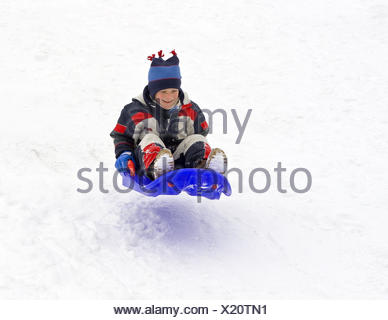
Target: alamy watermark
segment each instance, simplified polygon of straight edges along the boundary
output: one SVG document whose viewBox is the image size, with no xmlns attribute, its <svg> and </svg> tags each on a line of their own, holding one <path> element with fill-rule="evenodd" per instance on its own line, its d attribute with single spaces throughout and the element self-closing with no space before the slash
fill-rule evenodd
<svg viewBox="0 0 388 320">
<path fill-rule="evenodd" d="M 289 191 L 284 187 L 284 177 L 283 173 L 288 170 L 282 166 L 281 162 L 278 162 L 276 167 L 273 169 L 275 178 L 272 177 L 270 171 L 264 168 L 255 168 L 248 173 L 248 184 L 251 191 L 255 193 L 264 193 L 270 190 L 274 181 L 277 191 L 281 193 L 285 193 Z M 289 184 L 293 192 L 298 193 L 306 193 L 311 189 L 312 183 L 312 176 L 309 170 L 305 168 L 296 168 L 291 171 L 289 178 Z M 89 193 L 94 189 L 94 185 L 90 175 L 94 171 L 90 168 L 82 168 L 78 170 L 77 176 L 79 180 L 86 184 L 81 188 L 77 188 L 77 192 L 84 193 Z M 109 173 L 109 168 L 103 166 L 105 165 L 101 161 L 95 170 L 98 175 L 98 190 L 103 193 L 109 193 L 109 190 L 105 188 L 105 173 Z M 239 168 L 231 168 L 224 174 L 227 179 L 231 173 L 237 174 L 238 182 L 237 190 L 239 194 L 243 192 L 244 176 L 243 171 Z M 120 186 L 118 181 L 121 180 L 121 176 L 117 170 L 115 169 L 112 177 L 113 187 L 116 192 L 123 193 L 127 193 L 132 190 L 131 186 L 125 187 Z M 304 186 L 296 186 L 295 179 L 296 175 L 305 176 L 305 182 Z M 257 187 L 257 181 L 263 181 L 264 176 L 264 187 Z M 144 187 L 142 191 L 150 193 L 157 192 Z M 162 181 L 162 183 L 167 189 L 168 181 Z M 214 181 L 217 181 L 218 174 L 214 173 Z"/>
</svg>

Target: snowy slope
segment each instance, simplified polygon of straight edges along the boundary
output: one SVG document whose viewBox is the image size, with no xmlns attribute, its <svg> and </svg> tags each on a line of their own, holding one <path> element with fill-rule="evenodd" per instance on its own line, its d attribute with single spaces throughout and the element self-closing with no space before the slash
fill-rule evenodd
<svg viewBox="0 0 388 320">
<path fill-rule="evenodd" d="M 387 176 L 386 172 L 388 119 L 388 6 L 384 0 L 250 1 L 235 2 L 175 1 L 57 1 L 39 0 L 32 2 L 3 0 L 0 5 L 1 68 L 0 171 L 0 298 L 362 298 L 386 298 L 388 294 Z M 145 57 L 159 50 L 176 50 L 181 61 L 182 87 L 204 109 L 224 108 L 228 115 L 228 133 L 223 136 L 220 118 L 214 123 L 214 134 L 209 136 L 210 145 L 222 147 L 228 154 L 231 166 L 243 170 L 243 193 L 238 193 L 237 176 L 229 175 L 235 194 L 214 202 L 204 199 L 199 203 L 189 196 L 149 198 L 134 193 L 122 194 L 113 190 L 114 159 L 112 142 L 109 136 L 123 106 L 142 90 L 146 82 L 149 63 Z M 311 190 L 304 194 L 293 193 L 289 185 L 289 172 L 298 167 L 308 168 L 314 181 Z M 249 189 L 249 173 L 258 166 L 271 171 L 272 183 L 268 193 L 256 194 Z M 241 120 L 251 107 L 252 115 L 240 144 L 235 144 L 238 132 L 230 110 L 235 109 Z M 93 180 L 93 192 L 82 194 L 76 190 L 87 186 L 77 178 L 78 169 L 85 167 L 93 169 L 85 175 Z M 279 161 L 287 170 L 282 181 L 287 193 L 277 192 L 274 168 Z M 97 167 L 101 161 L 109 170 L 105 175 L 104 186 L 108 193 L 99 192 Z M 257 173 L 255 183 L 257 188 L 264 186 L 263 174 Z M 303 187 L 303 177 L 296 184 Z"/>
</svg>

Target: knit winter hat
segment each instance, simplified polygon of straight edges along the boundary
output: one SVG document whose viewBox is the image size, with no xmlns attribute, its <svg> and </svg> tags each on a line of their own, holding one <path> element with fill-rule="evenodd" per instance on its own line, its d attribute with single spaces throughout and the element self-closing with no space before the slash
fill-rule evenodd
<svg viewBox="0 0 388 320">
<path fill-rule="evenodd" d="M 181 85 L 181 77 L 179 65 L 179 60 L 174 49 L 171 53 L 174 55 L 165 61 L 162 57 L 164 56 L 161 49 L 158 53 L 159 57 L 160 58 L 156 58 L 154 53 L 152 56 L 148 56 L 148 60 L 152 61 L 149 71 L 148 76 L 148 84 L 149 92 L 152 99 L 155 95 L 159 90 L 170 88 L 175 88 L 179 89 Z"/>
</svg>

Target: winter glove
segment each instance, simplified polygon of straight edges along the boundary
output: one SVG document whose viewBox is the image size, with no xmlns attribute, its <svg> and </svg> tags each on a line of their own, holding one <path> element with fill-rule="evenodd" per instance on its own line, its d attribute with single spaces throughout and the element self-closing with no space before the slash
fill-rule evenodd
<svg viewBox="0 0 388 320">
<path fill-rule="evenodd" d="M 132 152 L 126 151 L 121 154 L 117 159 L 115 163 L 115 165 L 116 169 L 120 172 L 129 172 L 131 176 L 135 176 L 135 162 L 134 157 Z"/>
</svg>

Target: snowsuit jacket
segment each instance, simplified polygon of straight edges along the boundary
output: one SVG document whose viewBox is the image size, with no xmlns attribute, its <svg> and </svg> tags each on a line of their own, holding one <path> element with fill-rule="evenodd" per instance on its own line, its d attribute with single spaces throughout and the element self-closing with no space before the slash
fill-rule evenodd
<svg viewBox="0 0 388 320">
<path fill-rule="evenodd" d="M 192 134 L 208 135 L 209 128 L 203 113 L 197 104 L 189 99 L 187 94 L 180 89 L 179 92 L 179 101 L 177 107 L 172 110 L 165 110 L 150 97 L 147 85 L 140 95 L 132 99 L 132 102 L 126 105 L 122 110 L 117 124 L 110 134 L 114 141 L 116 159 L 122 153 L 126 151 L 134 152 L 135 149 L 146 134 L 151 132 L 159 136 L 167 148 L 174 152 L 181 141 Z"/>
</svg>

